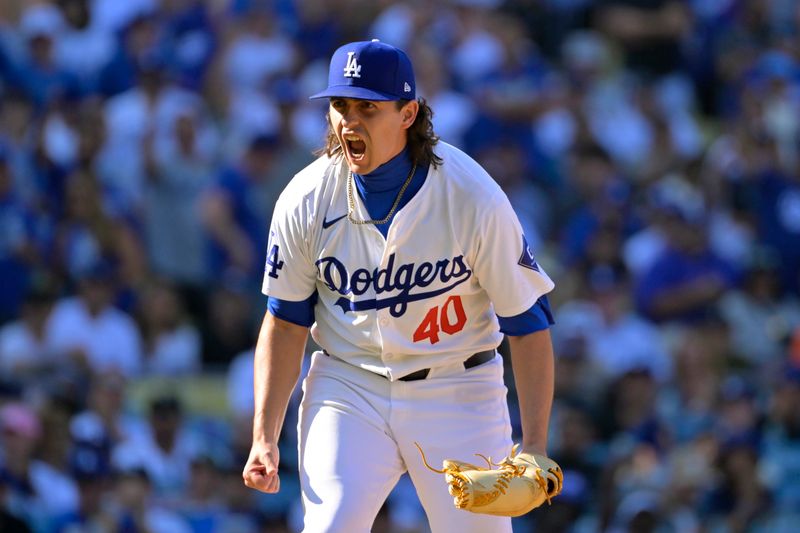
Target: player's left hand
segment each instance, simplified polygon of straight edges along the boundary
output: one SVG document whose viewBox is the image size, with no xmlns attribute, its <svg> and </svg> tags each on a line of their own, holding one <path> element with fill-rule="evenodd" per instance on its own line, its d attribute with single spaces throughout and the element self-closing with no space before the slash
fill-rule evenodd
<svg viewBox="0 0 800 533">
<path fill-rule="evenodd" d="M 477 454 L 487 462 L 486 467 L 449 459 L 444 460 L 442 471 L 429 466 L 423 454 L 423 461 L 430 470 L 445 475 L 449 491 L 454 498 L 454 506 L 475 513 L 514 517 L 523 515 L 553 498 L 561 492 L 563 481 L 563 474 L 558 464 L 544 455 L 525 452 L 517 454 L 518 444 L 512 448 L 511 454 L 498 463 L 492 462 L 490 458 Z"/>
</svg>

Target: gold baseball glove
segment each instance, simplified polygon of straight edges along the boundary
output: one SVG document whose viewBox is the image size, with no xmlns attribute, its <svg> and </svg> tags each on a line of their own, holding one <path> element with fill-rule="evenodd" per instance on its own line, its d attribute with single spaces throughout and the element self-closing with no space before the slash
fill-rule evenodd
<svg viewBox="0 0 800 533">
<path fill-rule="evenodd" d="M 510 455 L 498 463 L 492 462 L 491 458 L 478 454 L 488 465 L 483 467 L 456 460 L 445 459 L 441 470 L 434 468 L 429 465 L 419 444 L 415 443 L 420 452 L 425 466 L 436 473 L 444 474 L 456 507 L 475 513 L 514 517 L 523 515 L 546 502 L 550 503 L 551 499 L 561 492 L 563 481 L 563 475 L 560 466 L 548 457 L 541 455 L 524 453 L 517 454 L 518 444 L 513 445 Z"/>
</svg>

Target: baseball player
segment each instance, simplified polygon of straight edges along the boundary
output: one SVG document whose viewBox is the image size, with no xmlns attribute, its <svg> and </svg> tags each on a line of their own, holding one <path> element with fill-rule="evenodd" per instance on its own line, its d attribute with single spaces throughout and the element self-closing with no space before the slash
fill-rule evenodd
<svg viewBox="0 0 800 533">
<path fill-rule="evenodd" d="M 298 379 L 308 331 L 323 350 L 313 353 L 299 414 L 299 463 L 306 532 L 367 532 L 400 475 L 409 472 L 434 532 L 511 532 L 511 518 L 470 513 L 456 508 L 446 484 L 423 464 L 414 442 L 418 442 L 431 463 L 450 457 L 473 458 L 475 451 L 496 458 L 509 454 L 512 444 L 502 360 L 495 349 L 508 334 L 522 420 L 522 451 L 544 455 L 553 390 L 553 356 L 549 330 L 552 320 L 545 295 L 555 286 L 534 258 L 506 196 L 485 171 L 466 154 L 434 137 L 430 109 L 422 98 L 417 99 L 412 65 L 405 52 L 376 40 L 345 44 L 332 55 L 327 89 L 311 97 L 329 99 L 327 143 L 323 155 L 295 176 L 276 203 L 267 252 L 263 291 L 269 299 L 255 354 L 255 408 L 252 449 L 242 475 L 247 486 L 269 493 L 278 491 L 278 441 L 289 397 Z"/>
</svg>

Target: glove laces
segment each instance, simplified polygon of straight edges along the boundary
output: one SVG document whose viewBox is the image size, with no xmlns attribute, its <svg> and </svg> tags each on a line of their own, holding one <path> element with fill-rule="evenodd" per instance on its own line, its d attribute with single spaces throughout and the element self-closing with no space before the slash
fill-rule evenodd
<svg viewBox="0 0 800 533">
<path fill-rule="evenodd" d="M 473 495 L 473 505 L 477 507 L 487 505 L 506 493 L 512 479 L 516 477 L 521 477 L 527 470 L 527 465 L 513 464 L 512 460 L 516 455 L 520 444 L 515 444 L 512 448 L 511 453 L 499 463 L 494 463 L 490 458 L 478 453 L 474 454 L 487 462 L 487 468 L 468 465 L 470 469 L 485 470 L 492 470 L 492 467 L 497 467 L 498 476 L 493 486 L 493 490 L 483 493 Z M 446 464 L 444 469 L 436 469 L 429 464 L 420 445 L 414 442 L 420 453 L 424 465 L 433 472 L 450 476 L 453 480 L 449 492 L 454 496 L 456 508 L 465 509 L 469 504 L 470 495 L 468 490 L 469 480 L 459 470 L 456 464 Z M 551 502 L 547 481 L 541 474 L 541 469 L 537 469 L 534 478 L 544 494 L 549 506 Z"/>
</svg>

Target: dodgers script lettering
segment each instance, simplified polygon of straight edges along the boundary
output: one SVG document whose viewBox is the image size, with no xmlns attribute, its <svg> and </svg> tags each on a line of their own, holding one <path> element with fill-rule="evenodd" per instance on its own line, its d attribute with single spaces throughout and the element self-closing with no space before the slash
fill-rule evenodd
<svg viewBox="0 0 800 533">
<path fill-rule="evenodd" d="M 462 255 L 451 258 L 440 259 L 433 262 L 409 263 L 396 265 L 395 254 L 390 254 L 385 268 L 375 269 L 358 268 L 351 273 L 343 263 L 335 257 L 325 257 L 316 261 L 319 277 L 329 289 L 343 296 L 334 304 L 342 308 L 342 312 L 389 308 L 393 317 L 400 317 L 407 311 L 407 303 L 428 299 L 447 292 L 469 279 L 472 273 L 465 263 Z M 347 296 L 360 296 L 372 290 L 377 298 L 359 300 L 350 300 Z M 434 284 L 440 285 L 431 291 L 414 291 L 414 289 L 429 287 Z M 377 297 L 387 293 L 393 293 L 383 298 Z"/>
</svg>

